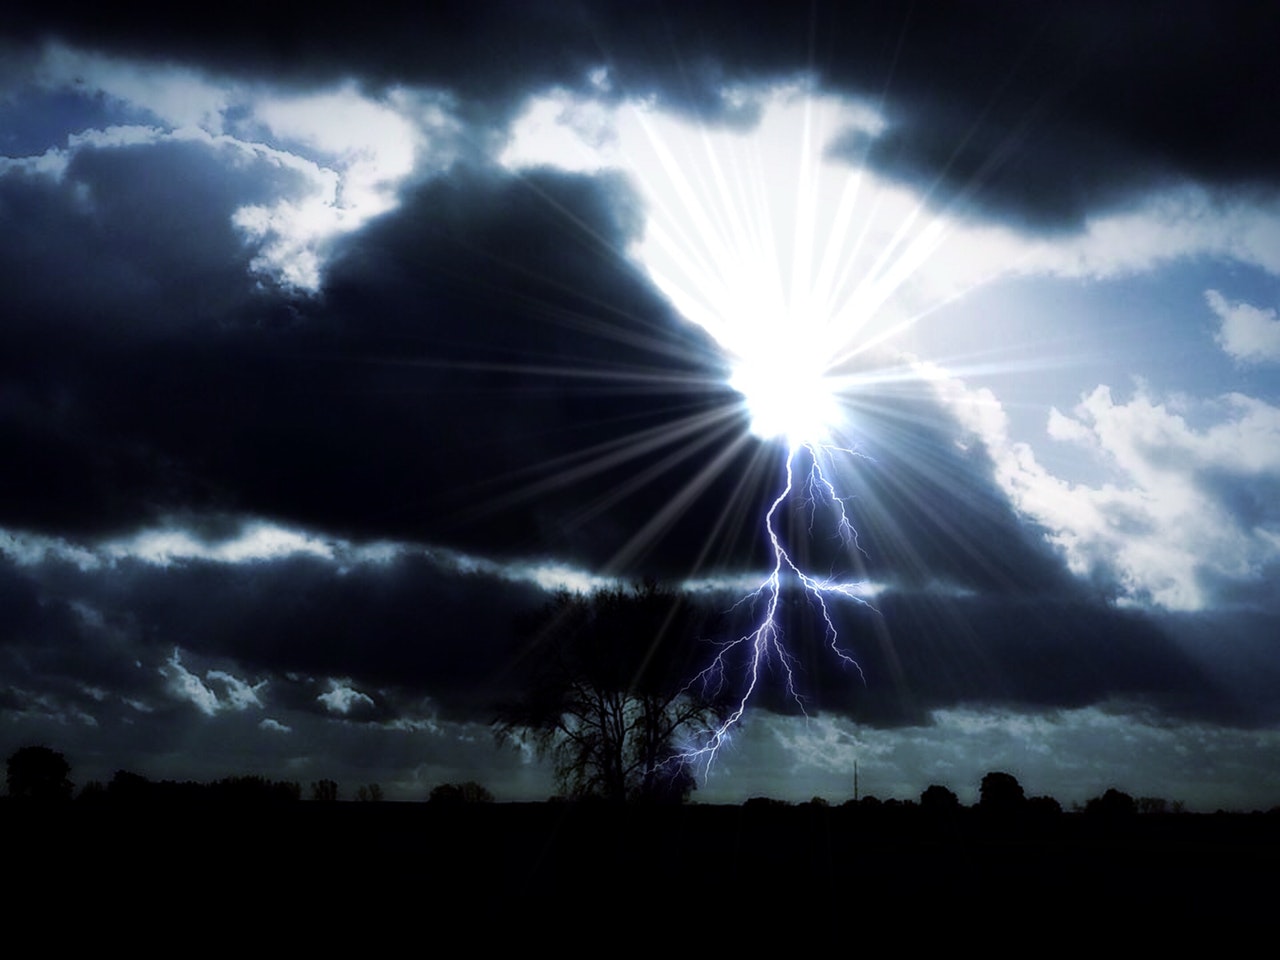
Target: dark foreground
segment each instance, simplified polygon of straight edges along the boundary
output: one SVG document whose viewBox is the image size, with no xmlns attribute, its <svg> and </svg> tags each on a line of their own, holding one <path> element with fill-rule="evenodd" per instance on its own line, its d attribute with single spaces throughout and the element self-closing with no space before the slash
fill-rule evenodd
<svg viewBox="0 0 1280 960">
<path fill-rule="evenodd" d="M 913 936 L 938 923 L 1001 924 L 1003 918 L 1050 920 L 1073 929 L 1112 922 L 1157 923 L 1167 931 L 1231 918 L 1233 930 L 1270 921 L 1280 893 L 1280 815 L 1141 816 L 1113 822 L 1070 813 L 1037 819 L 994 820 L 969 809 L 934 818 L 918 811 L 760 805 L 654 809 L 558 804 L 435 805 L 386 803 L 296 803 L 263 807 L 66 805 L 46 810 L 11 803 L 0 806 L 0 847 L 13 888 L 8 908 L 115 918 L 183 914 L 315 935 L 326 924 L 336 933 L 358 925 L 427 926 L 441 932 L 488 918 L 504 925 L 519 917 L 547 929 L 609 916 L 626 925 L 647 917 L 648 931 L 680 916 L 738 931 L 784 922 L 808 929 L 891 924 Z"/>
</svg>

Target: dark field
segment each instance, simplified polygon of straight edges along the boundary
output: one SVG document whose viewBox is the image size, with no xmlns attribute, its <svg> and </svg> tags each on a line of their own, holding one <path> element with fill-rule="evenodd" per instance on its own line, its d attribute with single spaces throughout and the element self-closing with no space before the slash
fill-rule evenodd
<svg viewBox="0 0 1280 960">
<path fill-rule="evenodd" d="M 84 910 L 107 918 L 178 909 L 310 931 L 311 923 L 408 925 L 428 916 L 446 926 L 486 917 L 505 922 L 516 916 L 543 926 L 614 913 L 629 923 L 692 915 L 729 928 L 768 922 L 774 910 L 814 928 L 849 924 L 963 922 L 1034 918 L 1083 925 L 1138 922 L 1270 924 L 1280 890 L 1280 816 L 1272 814 L 1157 815 L 1111 820 L 1076 814 L 996 820 L 970 808 L 932 817 L 911 806 L 863 809 L 769 804 L 651 808 L 566 804 L 291 803 L 268 806 L 71 804 L 44 810 L 11 802 L 0 804 L 1 842 L 19 908 Z"/>
</svg>

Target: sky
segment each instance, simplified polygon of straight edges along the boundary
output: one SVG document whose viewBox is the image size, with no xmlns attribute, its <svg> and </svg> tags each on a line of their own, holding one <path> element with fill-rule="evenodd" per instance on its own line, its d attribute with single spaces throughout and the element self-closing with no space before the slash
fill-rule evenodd
<svg viewBox="0 0 1280 960">
<path fill-rule="evenodd" d="M 389 799 L 422 799 L 436 783 L 479 780 L 501 800 L 543 799 L 556 789 L 548 763 L 492 737 L 496 706 L 521 688 L 521 622 L 554 596 L 659 578 L 716 613 L 716 631 L 690 641 L 706 658 L 759 625 L 773 564 L 770 529 L 825 593 L 840 658 L 796 578 L 779 596 L 796 697 L 775 657 L 710 768 L 700 767 L 697 800 L 849 798 L 856 761 L 861 793 L 908 799 L 941 782 L 972 803 L 983 773 L 1002 769 L 1069 806 L 1114 787 L 1203 809 L 1270 809 L 1280 793 L 1280 131 L 1272 53 L 1280 12 L 1250 4 L 892 3 L 781 5 L 554 2 L 425 5 L 417 12 L 312 20 L 231 3 L 200 20 L 128 5 L 36 4 L 0 26 L 0 752 L 43 742 L 67 754 L 78 783 L 126 769 L 154 778 L 207 779 L 240 773 L 382 786 Z M 793 465 L 798 483 L 771 516 Z"/>
</svg>

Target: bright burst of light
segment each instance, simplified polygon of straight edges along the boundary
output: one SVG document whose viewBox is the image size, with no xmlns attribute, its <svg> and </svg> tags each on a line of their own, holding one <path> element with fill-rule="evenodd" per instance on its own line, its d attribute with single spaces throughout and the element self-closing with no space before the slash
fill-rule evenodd
<svg viewBox="0 0 1280 960">
<path fill-rule="evenodd" d="M 743 691 L 728 719 L 707 743 L 689 746 L 680 759 L 709 765 L 743 715 L 765 667 L 780 671 L 790 695 L 804 708 L 795 677 L 796 660 L 785 644 L 782 611 L 789 593 L 805 598 L 836 662 L 858 677 L 862 669 L 840 642 L 830 604 L 839 601 L 869 605 L 866 583 L 816 575 L 796 560 L 794 515 L 807 510 L 810 520 L 802 535 L 817 539 L 833 532 L 854 569 L 862 558 L 841 479 L 858 461 L 858 437 L 848 415 L 850 395 L 881 378 L 864 373 L 868 353 L 916 319 L 893 299 L 944 239 L 945 222 L 925 214 L 924 203 L 879 182 L 848 154 L 883 132 L 884 122 L 872 111 L 794 87 L 755 94 L 760 119 L 749 128 L 697 125 L 644 104 L 625 104 L 614 113 L 561 96 L 533 105 L 519 124 L 504 162 L 517 167 L 549 162 L 575 171 L 624 168 L 645 203 L 644 234 L 630 252 L 679 313 L 711 334 L 730 362 L 729 385 L 739 393 L 754 435 L 785 446 L 785 472 L 761 522 L 773 562 L 761 581 L 739 603 L 752 611 L 753 627 L 740 637 L 722 643 L 712 665 L 694 681 L 718 688 L 730 683 L 730 671 L 741 669 Z M 843 160 L 830 156 L 837 142 L 847 147 Z"/>
<path fill-rule="evenodd" d="M 788 593 L 805 599 L 836 663 L 861 679 L 862 669 L 840 640 L 830 604 L 849 601 L 869 607 L 864 582 L 820 576 L 803 567 L 788 539 L 797 525 L 785 523 L 791 511 L 809 511 L 802 535 L 815 539 L 834 533 L 854 568 L 861 550 L 840 480 L 858 457 L 856 432 L 848 417 L 848 394 L 867 381 L 852 371 L 853 360 L 912 322 L 885 307 L 943 237 L 942 221 L 921 216 L 921 206 L 885 221 L 883 188 L 864 183 L 865 171 L 847 162 L 832 162 L 827 153 L 836 138 L 877 135 L 880 126 L 875 115 L 792 91 L 766 99 L 759 125 L 751 131 L 695 129 L 638 108 L 632 115 L 641 135 L 628 140 L 626 124 L 620 128 L 632 172 L 647 203 L 648 222 L 636 256 L 681 314 L 706 329 L 724 349 L 732 364 L 729 384 L 741 395 L 754 435 L 786 445 L 784 477 L 762 520 L 772 562 L 764 578 L 739 604 L 750 608 L 753 626 L 743 635 L 721 643 L 713 663 L 693 681 L 719 691 L 741 670 L 741 691 L 729 716 L 706 743 L 688 745 L 679 759 L 709 766 L 744 713 L 766 667 L 780 672 L 789 695 L 804 709 L 783 627 L 783 610 Z"/>
<path fill-rule="evenodd" d="M 772 345 L 765 344 L 735 366 L 729 384 L 744 398 L 754 434 L 765 439 L 782 438 L 790 446 L 829 439 L 833 430 L 839 426 L 841 414 L 838 398 L 839 382 L 828 376 L 827 361 L 811 344 L 778 336 Z"/>
</svg>

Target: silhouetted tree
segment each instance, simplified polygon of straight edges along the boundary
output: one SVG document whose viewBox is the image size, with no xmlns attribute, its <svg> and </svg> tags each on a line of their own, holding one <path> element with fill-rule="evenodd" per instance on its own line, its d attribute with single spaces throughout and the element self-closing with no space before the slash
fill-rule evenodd
<svg viewBox="0 0 1280 960">
<path fill-rule="evenodd" d="M 981 781 L 979 807 L 983 812 L 1000 816 L 1014 814 L 1023 809 L 1025 802 L 1025 795 L 1022 787 L 1012 775 L 1002 772 L 988 772 Z"/>
<path fill-rule="evenodd" d="M 338 799 L 338 784 L 330 778 L 311 783 L 312 801 L 333 802 Z"/>
<path fill-rule="evenodd" d="M 364 802 L 378 802 L 383 800 L 383 791 L 379 784 L 375 783 L 360 786 L 357 790 L 356 797 L 357 801 Z"/>
<path fill-rule="evenodd" d="M 73 790 L 73 785 L 69 778 L 70 766 L 64 755 L 44 746 L 28 746 L 15 751 L 7 760 L 7 782 L 9 796 L 13 798 L 46 802 L 70 800 Z"/>
<path fill-rule="evenodd" d="M 932 815 L 954 813 L 960 809 L 959 799 L 956 794 L 944 786 L 933 783 L 922 792 L 920 799 L 920 808 L 925 812 Z"/>
<path fill-rule="evenodd" d="M 677 754 L 676 742 L 707 735 L 724 713 L 722 705 L 688 684 L 694 650 L 702 619 L 696 607 L 681 595 L 652 583 L 629 589 L 604 590 L 587 597 L 561 594 L 529 624 L 530 645 L 524 653 L 531 680 L 524 697 L 503 707 L 494 726 L 499 740 L 532 742 L 541 755 L 552 757 L 561 789 L 574 798 L 596 797 L 612 800 L 677 801 L 685 798 L 696 782 Z"/>
<path fill-rule="evenodd" d="M 293 802 L 300 799 L 301 789 L 299 783 L 288 781 L 272 781 L 264 777 L 255 775 L 247 775 L 223 778 L 209 785 L 207 791 L 209 798 L 218 803 L 251 804 Z"/>
<path fill-rule="evenodd" d="M 432 789 L 428 799 L 430 803 L 447 805 L 456 804 L 491 803 L 494 799 L 492 793 L 482 785 L 474 781 L 468 781 L 460 784 L 450 783 L 441 784 Z"/>
<path fill-rule="evenodd" d="M 1100 797 L 1094 797 L 1087 802 L 1084 811 L 1086 815 L 1113 820 L 1125 819 L 1136 815 L 1138 809 L 1133 797 L 1115 788 L 1110 788 Z"/>
</svg>

